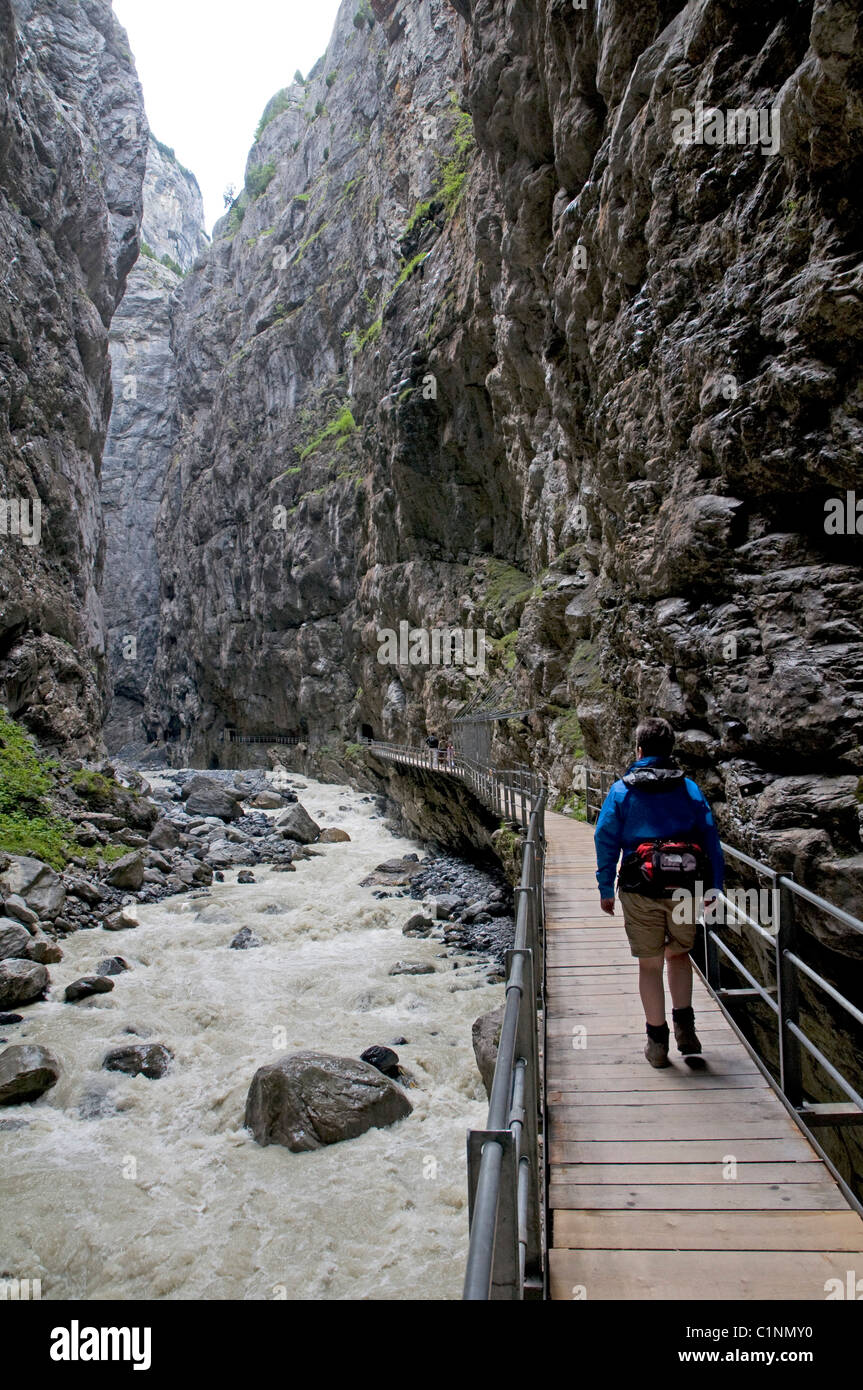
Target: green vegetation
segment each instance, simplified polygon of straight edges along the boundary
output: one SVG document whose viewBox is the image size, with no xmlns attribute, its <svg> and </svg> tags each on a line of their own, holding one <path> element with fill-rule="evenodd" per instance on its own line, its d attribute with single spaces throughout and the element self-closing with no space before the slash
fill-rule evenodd
<svg viewBox="0 0 863 1390">
<path fill-rule="evenodd" d="M 18 810 L 38 810 L 53 785 L 52 771 L 55 764 L 40 760 L 32 741 L 21 726 L 0 709 L 0 814 Z"/>
<path fill-rule="evenodd" d="M 338 74 L 338 69 L 337 69 L 327 74 L 326 79 L 326 87 L 331 88 L 337 80 Z"/>
<path fill-rule="evenodd" d="M 379 316 L 363 333 L 358 336 L 354 353 L 355 356 L 367 346 L 376 342 L 380 337 L 382 330 L 382 316 Z"/>
<path fill-rule="evenodd" d="M 289 108 L 291 104 L 288 88 L 283 88 L 272 97 L 265 108 L 258 125 L 255 136 L 255 143 L 260 139 L 264 131 L 270 123 Z M 302 76 L 298 72 L 295 76 L 295 81 L 302 82 Z"/>
<path fill-rule="evenodd" d="M 58 870 L 63 868 L 70 857 L 88 857 L 74 839 L 75 827 L 73 823 L 55 813 L 45 799 L 54 790 L 57 762 L 40 757 L 31 738 L 4 710 L 0 710 L 0 849 L 8 853 L 30 855 Z M 128 846 L 123 846 L 121 852 L 128 852 Z"/>
<path fill-rule="evenodd" d="M 554 722 L 554 730 L 558 740 L 568 753 L 577 758 L 583 757 L 585 752 L 583 737 L 576 710 L 563 710 L 558 707 L 551 707 L 560 712 L 556 714 Z"/>
<path fill-rule="evenodd" d="M 403 268 L 389 298 L 400 288 L 430 253 L 426 252 L 414 256 Z"/>
<path fill-rule="evenodd" d="M 317 119 L 326 113 L 326 108 L 322 100 L 319 99 L 315 105 L 313 119 Z"/>
<path fill-rule="evenodd" d="M 175 153 L 174 149 L 162 143 L 151 134 L 151 140 L 154 145 L 164 156 L 172 161 L 184 176 L 185 176 L 197 186 L 197 180 L 193 172 L 180 162 Z"/>
<path fill-rule="evenodd" d="M 368 0 L 362 0 L 353 17 L 353 23 L 355 28 L 360 29 L 367 23 L 370 30 L 374 27 L 375 19 Z"/>
<path fill-rule="evenodd" d="M 341 447 L 352 434 L 356 431 L 358 427 L 350 408 L 346 405 L 333 420 L 323 427 L 308 443 L 299 455 L 301 462 L 314 453 L 327 441 L 332 440 L 337 448 Z"/>
<path fill-rule="evenodd" d="M 247 172 L 245 180 L 245 189 L 250 199 L 256 199 L 266 192 L 276 173 L 276 167 L 274 162 L 270 161 L 251 169 Z"/>
<path fill-rule="evenodd" d="M 405 229 L 406 235 L 417 225 L 428 218 L 434 201 L 430 199 L 416 205 L 413 211 Z"/>
<path fill-rule="evenodd" d="M 501 610 L 527 601 L 532 595 L 533 587 L 530 578 L 513 566 L 496 558 L 492 558 L 488 560 L 486 572 L 487 579 L 485 597 L 487 605 L 494 610 Z"/>
<path fill-rule="evenodd" d="M 567 815 L 579 820 L 586 821 L 587 817 L 586 804 L 586 793 L 561 792 L 555 801 L 551 808 L 554 812 Z"/>
<path fill-rule="evenodd" d="M 177 262 L 166 253 L 162 256 L 158 257 L 155 252 L 147 243 L 142 241 L 141 246 L 141 254 L 149 259 L 165 266 L 178 276 L 183 277 L 185 273 Z"/>
<path fill-rule="evenodd" d="M 509 672 L 513 670 L 517 662 L 516 646 L 519 635 L 518 630 L 514 630 L 495 642 L 495 649 L 502 662 L 504 669 Z"/>
</svg>

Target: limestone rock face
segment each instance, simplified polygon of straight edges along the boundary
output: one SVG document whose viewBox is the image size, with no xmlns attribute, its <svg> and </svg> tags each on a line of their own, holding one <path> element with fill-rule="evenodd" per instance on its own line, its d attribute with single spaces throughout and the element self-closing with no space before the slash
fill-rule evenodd
<svg viewBox="0 0 863 1390">
<path fill-rule="evenodd" d="M 104 555 L 98 476 L 111 400 L 107 331 L 137 253 L 147 132 L 141 94 L 126 37 L 106 0 L 0 0 L 0 260 L 3 269 L 0 299 L 0 587 L 0 699 L 41 737 L 89 753 L 100 725 L 106 691 L 104 622 L 99 594 Z M 38 529 L 32 507 L 39 502 Z"/>
<path fill-rule="evenodd" d="M 168 148 L 151 136 L 147 155 L 142 242 L 146 249 L 131 271 L 125 295 L 112 324 L 110 344 L 114 402 L 106 444 L 101 486 L 106 536 L 106 569 L 111 579 L 104 596 L 113 702 L 103 734 L 110 749 L 132 748 L 143 740 L 142 715 L 158 639 L 159 573 L 155 538 L 156 520 L 163 483 L 176 434 L 175 362 L 170 342 L 176 298 L 183 277 L 210 242 L 203 230 L 203 205 L 197 182 L 179 163 Z"/>
<path fill-rule="evenodd" d="M 311 1150 L 360 1135 L 369 1129 L 385 1127 L 411 1114 L 412 1106 L 399 1088 L 372 1065 L 355 1059 L 307 1051 L 289 1055 L 258 1069 L 252 1081 L 247 1101 L 244 1123 L 260 1145 L 280 1144 L 296 1152 Z"/>
<path fill-rule="evenodd" d="M 862 435 L 855 342 L 860 334 L 859 214 L 847 192 L 859 170 L 863 113 L 859 18 L 854 6 L 810 0 L 790 8 L 715 6 L 707 0 L 668 5 L 517 3 L 381 0 L 373 28 L 343 7 L 327 52 L 306 83 L 283 91 L 250 155 L 245 191 L 180 289 L 175 331 L 179 428 L 157 523 L 163 612 L 147 716 L 148 733 L 177 741 L 177 760 L 218 758 L 223 730 L 301 734 L 298 755 L 370 732 L 412 742 L 446 726 L 477 687 L 462 663 L 436 668 L 384 653 L 381 632 L 446 625 L 488 634 L 487 673 L 511 683 L 514 708 L 532 713 L 496 725 L 490 756 L 501 765 L 534 764 L 565 794 L 582 759 L 618 769 L 629 760 L 638 714 L 665 714 L 681 734 L 681 754 L 714 803 L 723 834 L 761 856 L 794 851 L 772 781 L 786 777 L 804 832 L 823 807 L 829 818 L 819 856 L 849 901 L 859 894 L 860 821 L 847 787 L 861 765 L 861 583 L 859 537 L 825 530 L 825 502 L 854 490 Z M 713 108 L 763 111 L 779 135 L 776 154 L 749 143 L 678 143 L 679 118 L 699 102 Z"/>
</svg>

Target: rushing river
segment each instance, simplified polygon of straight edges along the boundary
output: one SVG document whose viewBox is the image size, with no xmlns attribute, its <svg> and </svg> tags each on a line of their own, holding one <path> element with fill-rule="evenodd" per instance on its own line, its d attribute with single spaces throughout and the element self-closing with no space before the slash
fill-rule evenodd
<svg viewBox="0 0 863 1390">
<path fill-rule="evenodd" d="M 35 1104 L 5 1108 L 0 1143 L 2 1178 L 0 1277 L 40 1278 L 46 1299 L 458 1299 L 467 1245 L 465 1129 L 485 1122 L 486 1102 L 471 1048 L 471 1021 L 503 1000 L 501 987 L 486 983 L 487 967 L 476 962 L 455 968 L 439 941 L 404 938 L 400 928 L 419 904 L 407 898 L 378 899 L 359 883 L 379 861 L 421 848 L 390 833 L 358 792 L 307 780 L 301 801 L 320 823 L 347 829 L 352 842 L 324 846 L 322 857 L 299 863 L 292 874 L 255 866 L 255 885 L 239 886 L 235 870 L 198 897 L 179 896 L 136 909 L 141 926 L 124 932 L 82 931 L 63 940 L 64 961 L 51 967 L 51 998 L 25 1010 L 25 1023 L 1 1030 L 9 1043 L 29 1041 L 47 1046 L 63 1063 L 61 1081 Z M 418 1084 L 408 1091 L 414 1114 L 395 1126 L 306 1154 L 258 1146 L 242 1126 L 246 1094 L 255 1069 L 287 1051 L 310 1049 L 351 1056 L 402 1035 L 409 1041 L 395 1050 Z M 176 1057 L 169 1075 L 154 1081 L 101 1070 L 108 1049 L 137 1040 L 126 1031 L 170 1046 Z M 117 952 L 130 964 L 111 992 L 74 1005 L 61 1002 L 65 986 Z M 399 959 L 434 962 L 435 975 L 389 977 L 388 970 Z M 264 943 L 261 949 L 230 951 L 228 942 L 247 924 Z"/>
</svg>

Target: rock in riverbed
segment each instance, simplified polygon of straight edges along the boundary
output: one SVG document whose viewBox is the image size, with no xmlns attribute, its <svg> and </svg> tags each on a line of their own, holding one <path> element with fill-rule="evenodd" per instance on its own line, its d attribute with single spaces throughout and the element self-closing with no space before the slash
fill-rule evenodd
<svg viewBox="0 0 863 1390">
<path fill-rule="evenodd" d="M 131 1076 L 143 1075 L 149 1079 L 157 1079 L 166 1075 L 174 1054 L 162 1043 L 142 1043 L 114 1049 L 104 1056 L 102 1067 L 107 1070 L 123 1072 Z"/>
<path fill-rule="evenodd" d="M 103 975 L 96 974 L 81 977 L 67 986 L 64 994 L 65 1002 L 73 1003 L 96 994 L 111 992 L 114 988 L 114 981 Z"/>
<path fill-rule="evenodd" d="M 252 1080 L 246 1106 L 244 1122 L 260 1145 L 280 1144 L 297 1153 L 356 1137 L 369 1129 L 388 1126 L 412 1113 L 412 1105 L 396 1085 L 373 1066 L 356 1059 L 302 1050 L 259 1068 Z"/>
<path fill-rule="evenodd" d="M 477 1018 L 472 1027 L 472 1038 L 473 1048 L 479 1071 L 488 1096 L 490 1096 L 496 1062 L 504 1012 L 504 1005 Z"/>
<path fill-rule="evenodd" d="M 33 1002 L 44 994 L 50 982 L 48 972 L 43 965 L 26 959 L 14 959 L 0 960 L 0 1009 L 7 1009 Z"/>
<path fill-rule="evenodd" d="M 320 827 L 310 816 L 301 803 L 297 802 L 281 813 L 276 820 L 276 825 L 284 837 L 295 840 L 304 845 L 312 843 L 317 840 L 320 834 Z"/>
<path fill-rule="evenodd" d="M 249 927 L 243 927 L 234 937 L 230 944 L 230 949 L 241 950 L 252 949 L 262 947 L 262 942 L 252 931 Z"/>
<path fill-rule="evenodd" d="M 349 842 L 351 837 L 347 832 L 339 828 L 333 827 L 322 829 L 319 839 L 319 843 L 332 843 Z"/>
<path fill-rule="evenodd" d="M 60 1074 L 60 1064 L 54 1055 L 44 1048 L 33 1045 L 13 1045 L 5 1049 L 0 1055 L 0 1104 L 5 1105 L 21 1103 L 34 1100 L 56 1084 Z"/>
<path fill-rule="evenodd" d="M 388 973 L 391 976 L 410 975 L 414 976 L 435 973 L 435 968 L 433 964 L 428 962 L 409 962 L 399 961 L 391 967 Z"/>
</svg>

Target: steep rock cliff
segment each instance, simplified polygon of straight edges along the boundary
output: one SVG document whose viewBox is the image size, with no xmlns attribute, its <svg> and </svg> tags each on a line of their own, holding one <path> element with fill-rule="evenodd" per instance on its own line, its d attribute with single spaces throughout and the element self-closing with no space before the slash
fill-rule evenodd
<svg viewBox="0 0 863 1390">
<path fill-rule="evenodd" d="M 110 339 L 114 400 L 100 480 L 106 545 L 104 602 L 112 701 L 103 732 L 109 752 L 144 742 L 142 716 L 155 655 L 159 618 L 159 574 L 155 535 L 160 497 L 177 433 L 175 371 L 171 342 L 175 297 L 183 276 L 210 244 L 203 228 L 203 203 L 197 182 L 168 148 L 151 136 L 147 158 L 142 235 L 143 252 L 129 275 L 126 292 L 113 320 Z"/>
<path fill-rule="evenodd" d="M 167 481 L 160 523 L 163 622 L 150 732 L 180 741 L 180 755 L 208 761 L 226 724 L 254 733 L 295 728 L 324 745 L 362 729 L 402 738 L 445 726 L 475 686 L 464 670 L 380 665 L 377 629 L 452 623 L 490 633 L 492 673 L 511 681 L 514 707 L 535 713 L 497 726 L 495 756 L 538 764 L 565 794 L 581 758 L 608 766 L 627 760 L 638 713 L 665 713 L 680 732 L 680 751 L 715 801 L 725 833 L 860 908 L 861 587 L 859 538 L 825 531 L 825 502 L 852 490 L 859 475 L 860 383 L 853 345 L 861 330 L 860 208 L 849 194 L 860 174 L 863 115 L 858 9 L 842 0 L 787 4 L 587 2 L 377 1 L 343 6 L 329 51 L 306 85 L 278 94 L 250 159 L 246 188 L 202 266 L 185 280 L 177 347 L 183 432 Z M 776 153 L 752 144 L 677 144 L 678 117 L 700 103 L 723 111 L 745 107 L 779 122 Z"/>
<path fill-rule="evenodd" d="M 99 595 L 104 551 L 98 487 L 99 468 L 111 401 L 107 330 L 137 252 L 147 132 L 140 91 L 126 37 L 105 0 L 0 0 L 0 499 L 0 699 L 45 739 L 87 750 L 98 736 L 106 691 L 103 617 Z"/>
</svg>

